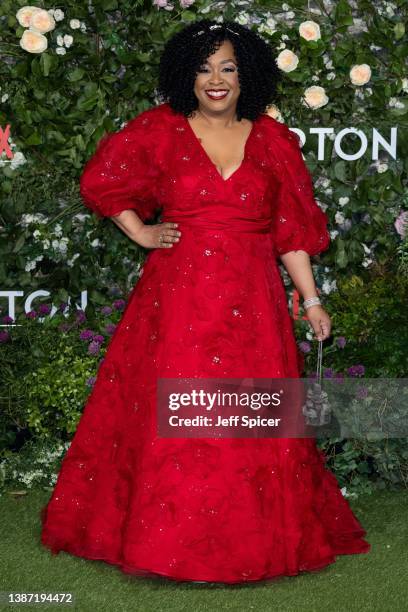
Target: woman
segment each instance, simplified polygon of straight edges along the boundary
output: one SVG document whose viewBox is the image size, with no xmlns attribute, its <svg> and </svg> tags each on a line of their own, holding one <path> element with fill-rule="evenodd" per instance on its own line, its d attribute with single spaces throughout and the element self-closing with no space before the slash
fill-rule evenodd
<svg viewBox="0 0 408 612">
<path fill-rule="evenodd" d="M 51 549 L 115 564 L 128 574 L 166 576 L 171 579 L 233 583 L 252 581 L 322 568 L 335 561 L 336 555 L 367 552 L 371 546 L 363 539 L 365 532 L 349 507 L 313 438 L 167 439 L 156 435 L 156 383 L 159 378 L 219 378 L 230 377 L 299 378 L 298 354 L 284 290 L 276 259 L 280 257 L 306 303 L 308 318 L 319 340 L 330 335 L 330 319 L 318 301 L 309 257 L 328 248 L 327 218 L 313 198 L 312 183 L 302 157 L 297 136 L 264 112 L 274 96 L 278 72 L 269 47 L 254 33 L 235 23 L 203 20 L 186 27 L 167 43 L 160 65 L 159 93 L 166 101 L 137 115 L 121 131 L 105 136 L 81 176 L 81 192 L 85 205 L 101 217 L 109 217 L 136 243 L 151 250 L 111 342 L 73 440 L 64 459 L 54 492 L 43 512 L 42 543 Z M 163 222 L 146 224 L 160 209 Z"/>
</svg>

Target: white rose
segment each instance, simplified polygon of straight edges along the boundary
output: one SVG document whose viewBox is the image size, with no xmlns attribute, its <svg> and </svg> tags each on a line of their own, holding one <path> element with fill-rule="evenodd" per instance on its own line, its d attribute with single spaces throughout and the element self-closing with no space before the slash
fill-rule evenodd
<svg viewBox="0 0 408 612">
<path fill-rule="evenodd" d="M 272 104 L 268 106 L 266 110 L 266 114 L 270 116 L 274 119 L 280 122 L 282 122 L 282 117 L 281 113 L 279 109 L 275 104 Z"/>
<path fill-rule="evenodd" d="M 238 15 L 237 22 L 242 25 L 247 25 L 249 22 L 249 16 L 247 13 L 243 12 Z"/>
<path fill-rule="evenodd" d="M 81 24 L 79 20 L 77 19 L 71 19 L 69 23 L 70 23 L 71 30 L 72 29 L 79 29 L 81 26 Z"/>
<path fill-rule="evenodd" d="M 57 223 L 54 228 L 54 232 L 56 236 L 61 236 L 62 234 L 62 226 L 58 223 Z"/>
<path fill-rule="evenodd" d="M 335 217 L 335 221 L 337 224 L 341 224 L 344 223 L 345 219 L 344 215 L 341 211 L 337 211 Z"/>
<path fill-rule="evenodd" d="M 342 207 L 349 202 L 349 197 L 345 196 L 347 197 L 340 197 L 338 203 L 339 201 L 339 205 Z"/>
<path fill-rule="evenodd" d="M 74 39 L 73 38 L 71 35 L 66 35 L 68 34 L 64 35 L 63 40 L 66 47 L 69 48 L 72 44 Z"/>
<path fill-rule="evenodd" d="M 323 283 L 322 286 L 322 291 L 327 295 L 329 294 L 337 288 L 336 280 L 330 281 L 326 279 Z"/>
<path fill-rule="evenodd" d="M 66 49 L 63 47 L 57 47 L 56 50 L 56 54 L 61 55 L 65 55 L 66 53 Z"/>
<path fill-rule="evenodd" d="M 16 152 L 10 164 L 10 168 L 13 170 L 26 163 L 26 159 L 23 153 L 21 152 Z"/>
<path fill-rule="evenodd" d="M 292 71 L 296 69 L 299 63 L 299 59 L 296 54 L 288 49 L 284 49 L 286 50 L 281 51 L 278 56 L 276 60 L 279 69 L 287 73 Z"/>
<path fill-rule="evenodd" d="M 351 69 L 349 74 L 352 84 L 360 86 L 366 84 L 370 80 L 371 76 L 371 67 L 367 64 L 361 64 L 359 65 L 354 65 Z"/>
<path fill-rule="evenodd" d="M 64 18 L 64 12 L 60 9 L 56 9 L 53 14 L 55 21 L 62 21 Z"/>
<path fill-rule="evenodd" d="M 308 41 L 314 41 L 320 39 L 321 37 L 319 24 L 310 20 L 301 23 L 299 27 L 299 33 L 301 37 Z"/>
<path fill-rule="evenodd" d="M 3 103 L 7 101 L 9 97 L 9 96 L 7 93 L 3 95 L 1 99 L 2 104 Z"/>
<path fill-rule="evenodd" d="M 29 27 L 30 25 L 31 19 L 33 14 L 42 10 L 41 8 L 32 6 L 25 6 L 18 10 L 17 14 L 16 12 L 16 17 L 20 25 L 24 27 Z"/>
<path fill-rule="evenodd" d="M 57 45 L 62 46 L 64 45 L 64 37 L 62 35 L 58 35 L 57 38 Z"/>
<path fill-rule="evenodd" d="M 331 232 L 330 230 L 330 235 L 331 239 L 335 239 L 339 233 L 337 230 L 332 230 Z"/>
<path fill-rule="evenodd" d="M 25 271 L 28 272 L 32 271 L 36 266 L 36 261 L 34 260 L 30 261 L 28 261 L 25 266 Z"/>
<path fill-rule="evenodd" d="M 41 53 L 48 48 L 48 42 L 46 37 L 42 34 L 38 32 L 31 30 L 26 30 L 23 34 L 20 40 L 20 45 L 22 49 L 31 53 Z"/>
<path fill-rule="evenodd" d="M 304 100 L 307 106 L 313 109 L 316 109 L 325 106 L 329 100 L 327 96 L 324 88 L 320 86 L 311 86 L 305 90 L 304 95 Z"/>
<path fill-rule="evenodd" d="M 52 15 L 51 15 L 45 10 L 41 10 L 34 13 L 31 18 L 30 24 L 30 28 L 37 31 L 37 32 L 44 33 L 51 31 L 55 28 L 56 23 Z"/>
</svg>

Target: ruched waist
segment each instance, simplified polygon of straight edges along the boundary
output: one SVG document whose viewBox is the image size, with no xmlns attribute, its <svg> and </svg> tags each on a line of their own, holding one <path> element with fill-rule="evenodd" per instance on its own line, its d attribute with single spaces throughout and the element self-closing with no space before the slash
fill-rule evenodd
<svg viewBox="0 0 408 612">
<path fill-rule="evenodd" d="M 224 218 L 218 219 L 200 218 L 199 216 L 189 217 L 181 215 L 170 215 L 168 213 L 162 216 L 162 222 L 170 222 L 179 224 L 179 229 L 191 227 L 200 230 L 217 230 L 267 234 L 271 231 L 271 219 L 254 219 Z"/>
</svg>

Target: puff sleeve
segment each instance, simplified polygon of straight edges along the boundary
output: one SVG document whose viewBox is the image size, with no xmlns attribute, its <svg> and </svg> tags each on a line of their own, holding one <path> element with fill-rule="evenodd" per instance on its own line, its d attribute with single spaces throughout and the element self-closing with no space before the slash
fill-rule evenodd
<svg viewBox="0 0 408 612">
<path fill-rule="evenodd" d="M 274 164 L 277 169 L 280 183 L 276 197 L 272 203 L 272 220 L 271 229 L 276 255 L 281 255 L 290 251 L 304 250 L 311 256 L 326 250 L 330 243 L 330 236 L 327 227 L 329 221 L 328 217 L 315 200 L 312 179 L 301 153 L 301 145 L 299 137 L 285 125 L 275 122 L 278 126 L 278 134 L 269 150 L 273 152 Z"/>
<path fill-rule="evenodd" d="M 133 209 L 143 221 L 154 216 L 156 208 L 159 208 L 156 196 L 156 187 L 158 175 L 158 170 L 155 162 L 153 140 L 150 131 L 151 120 L 148 116 L 149 111 L 144 111 L 125 125 L 120 131 L 107 134 L 101 138 L 94 154 L 85 165 L 80 178 L 80 192 L 84 205 L 101 218 L 114 216 L 127 209 Z"/>
</svg>

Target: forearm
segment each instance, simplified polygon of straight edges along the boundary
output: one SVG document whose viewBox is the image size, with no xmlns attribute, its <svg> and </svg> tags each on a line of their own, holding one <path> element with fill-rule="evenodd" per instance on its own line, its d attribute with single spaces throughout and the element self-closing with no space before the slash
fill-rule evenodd
<svg viewBox="0 0 408 612">
<path fill-rule="evenodd" d="M 144 224 L 137 214 L 133 209 L 123 210 L 120 214 L 111 217 L 112 220 L 127 236 L 133 240 L 136 240 L 137 236 L 140 231 L 144 226 Z"/>
<path fill-rule="evenodd" d="M 304 300 L 318 295 L 309 256 L 305 251 L 300 250 L 298 251 L 291 251 L 280 256 L 280 258 L 284 266 L 292 280 L 296 288 L 303 298 Z"/>
</svg>

